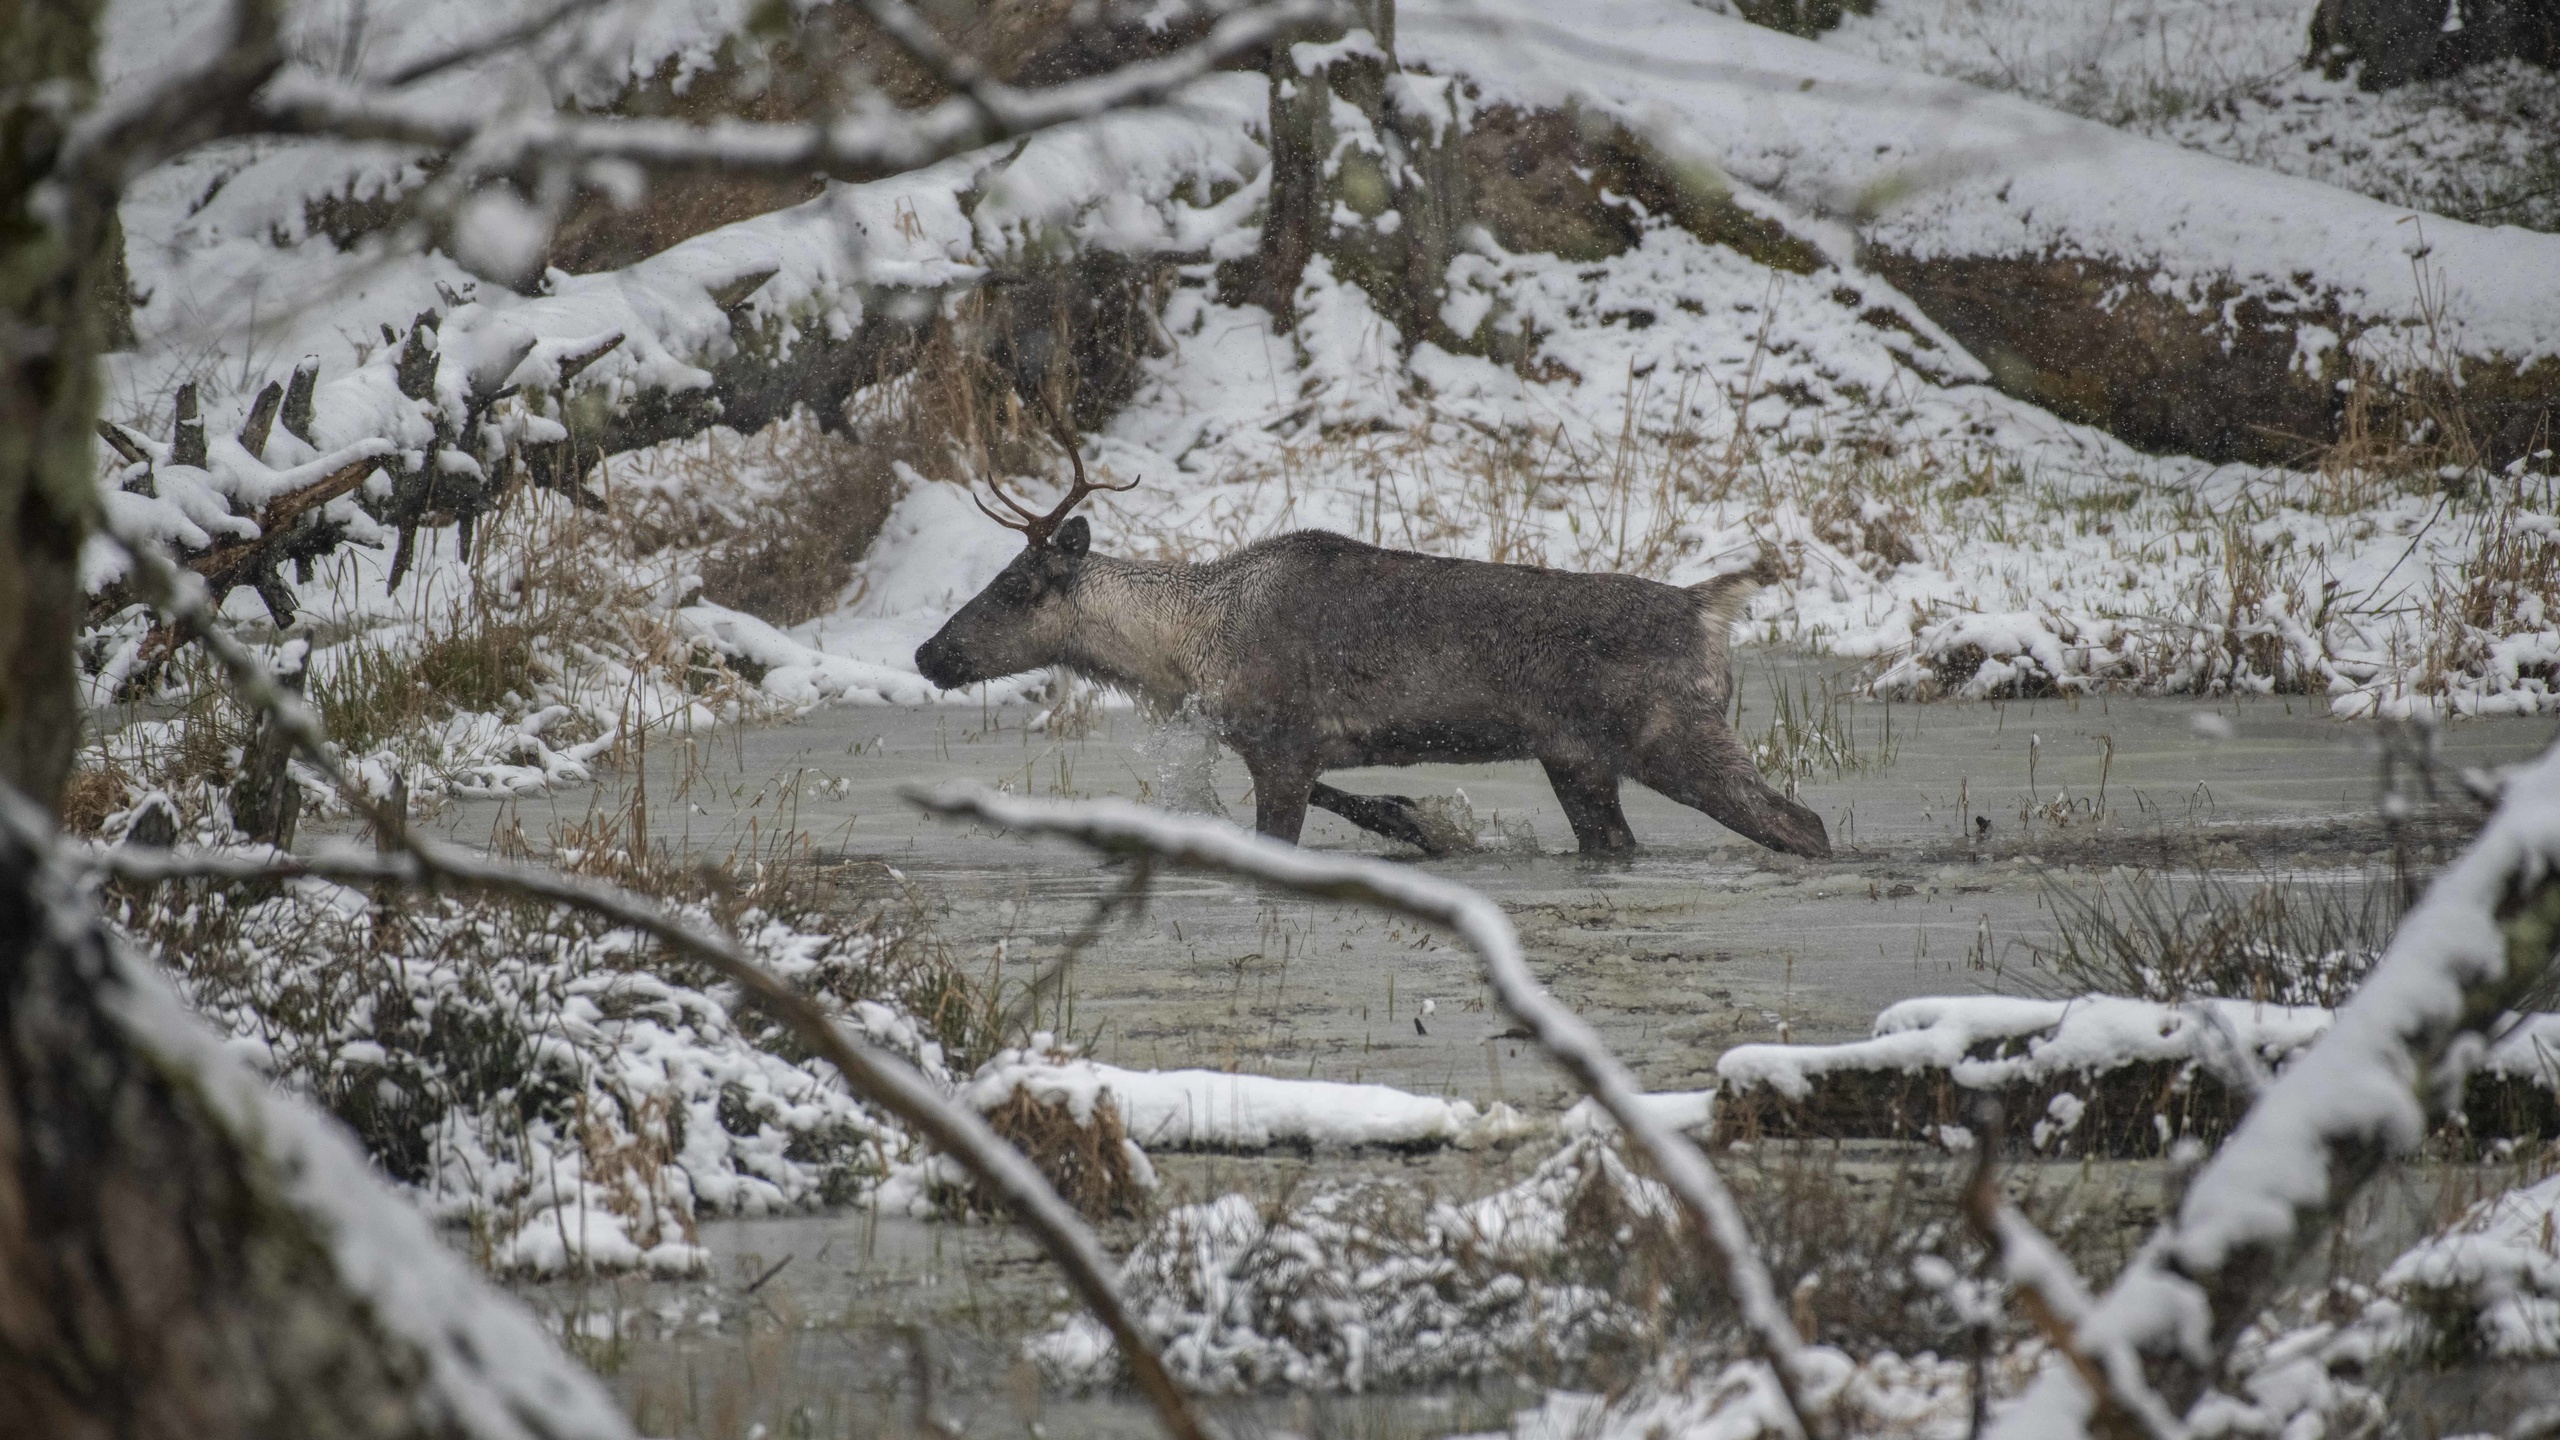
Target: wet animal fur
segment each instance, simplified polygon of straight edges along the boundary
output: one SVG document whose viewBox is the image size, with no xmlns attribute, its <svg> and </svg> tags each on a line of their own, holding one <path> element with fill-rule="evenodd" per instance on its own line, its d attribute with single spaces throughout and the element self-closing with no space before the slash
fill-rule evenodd
<svg viewBox="0 0 2560 1440">
<path fill-rule="evenodd" d="M 1394 839 L 1419 841 L 1419 818 L 1401 797 L 1353 796 L 1318 783 L 1327 770 L 1369 765 L 1538 759 L 1586 853 L 1633 849 L 1617 792 L 1631 777 L 1772 849 L 1827 857 L 1828 835 L 1818 816 L 1765 784 L 1725 721 L 1730 699 L 1729 629 L 1765 575 L 1760 569 L 1682 589 L 1626 575 L 1586 574 L 1385 550 L 1322 531 L 1291 532 L 1202 565 L 1152 564 L 1093 554 L 1082 518 L 1023 553 L 916 653 L 922 675 L 945 689 L 1057 664 L 1170 709 L 1192 696 L 1253 775 L 1260 832 L 1294 842 L 1310 802 Z"/>
</svg>

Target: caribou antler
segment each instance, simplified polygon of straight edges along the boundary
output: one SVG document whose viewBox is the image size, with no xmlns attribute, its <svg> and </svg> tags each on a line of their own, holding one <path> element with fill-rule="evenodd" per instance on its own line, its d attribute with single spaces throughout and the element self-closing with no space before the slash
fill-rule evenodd
<svg viewBox="0 0 2560 1440">
<path fill-rule="evenodd" d="M 1137 479 L 1118 485 L 1093 483 L 1086 475 L 1075 433 L 1042 390 L 1032 396 L 1068 457 L 1073 471 L 1073 485 L 1066 497 L 1045 515 L 1037 514 L 1015 500 L 991 475 L 988 481 L 989 489 L 1018 519 L 1007 519 L 972 493 L 972 499 L 984 513 L 999 524 L 1023 533 L 1032 547 L 1044 546 L 1076 506 L 1091 493 L 1127 491 L 1136 487 Z"/>
</svg>

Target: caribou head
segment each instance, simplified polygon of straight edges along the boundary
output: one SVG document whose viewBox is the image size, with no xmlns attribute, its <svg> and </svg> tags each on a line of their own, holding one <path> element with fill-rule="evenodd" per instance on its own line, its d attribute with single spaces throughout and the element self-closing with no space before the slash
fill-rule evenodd
<svg viewBox="0 0 2560 1440">
<path fill-rule="evenodd" d="M 1073 479 L 1068 493 L 1047 514 L 1035 513 L 990 478 L 989 489 L 1011 515 L 996 510 L 973 493 L 972 498 L 991 519 L 1026 536 L 1025 550 L 914 654 L 918 670 L 931 683 L 945 690 L 1059 663 L 1065 656 L 1074 622 L 1074 600 L 1091 545 L 1088 522 L 1070 514 L 1090 493 L 1131 490 L 1137 482 L 1115 485 L 1094 483 L 1086 475 L 1074 432 L 1044 394 L 1037 402 L 1071 463 Z"/>
</svg>

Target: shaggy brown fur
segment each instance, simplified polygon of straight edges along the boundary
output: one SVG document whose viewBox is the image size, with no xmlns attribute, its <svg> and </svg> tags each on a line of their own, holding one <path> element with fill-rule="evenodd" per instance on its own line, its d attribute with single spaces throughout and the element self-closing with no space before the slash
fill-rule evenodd
<svg viewBox="0 0 2560 1440">
<path fill-rule="evenodd" d="M 1353 766 L 1538 759 L 1585 852 L 1627 851 L 1635 844 L 1617 799 L 1621 778 L 1633 778 L 1770 848 L 1821 858 L 1831 850 L 1820 818 L 1766 785 L 1724 720 L 1730 698 L 1729 627 L 1760 577 L 1756 571 L 1682 589 L 1639 578 L 1457 560 L 1378 548 L 1322 531 L 1292 532 L 1202 566 L 1146 564 L 1089 553 L 1089 530 L 1079 517 L 1024 553 L 916 652 L 921 673 L 946 688 L 1057 664 L 1171 708 L 1193 697 L 1253 774 L 1260 832 L 1295 842 L 1311 802 L 1396 840 L 1418 840 L 1411 801 L 1349 795 L 1317 783 L 1325 771 Z"/>
</svg>

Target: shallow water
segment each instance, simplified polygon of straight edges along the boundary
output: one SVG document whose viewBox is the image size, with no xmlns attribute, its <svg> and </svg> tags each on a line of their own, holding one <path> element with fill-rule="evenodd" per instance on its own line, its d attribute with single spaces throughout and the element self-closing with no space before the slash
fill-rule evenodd
<svg viewBox="0 0 2560 1440">
<path fill-rule="evenodd" d="M 1771 854 L 1630 782 L 1625 809 L 1644 849 L 1630 860 L 1584 861 L 1533 763 L 1337 772 L 1342 788 L 1448 798 L 1464 794 L 1489 848 L 1415 864 L 1486 891 L 1514 915 L 1534 965 L 1657 1089 L 1702 1084 L 1721 1048 L 1741 1041 L 1862 1037 L 1879 1009 L 1906 996 L 2049 987 L 2031 948 L 2050 929 L 2044 875 L 2156 863 L 2346 875 L 2384 860 L 2375 729 L 2316 718 L 2298 701 L 2091 700 L 1848 707 L 1866 773 L 1813 775 L 1801 796 L 1830 822 L 1839 857 L 1822 864 Z M 650 832 L 662 842 L 716 855 L 769 842 L 777 828 L 807 833 L 821 857 L 884 860 L 926 890 L 941 934 L 964 957 L 1018 982 L 1056 959 L 1126 876 L 1063 842 L 1027 842 L 920 815 L 901 790 L 963 778 L 1039 795 L 1218 798 L 1228 814 L 1250 820 L 1249 783 L 1238 760 L 1202 764 L 1197 736 L 1172 737 L 1135 711 L 1101 711 L 1076 739 L 1032 732 L 1028 708 L 822 709 L 794 723 L 653 743 L 646 767 Z M 1111 1062 L 1137 1067 L 1206 1066 L 1389 1084 L 1545 1108 L 1565 1098 L 1559 1081 L 1499 1036 L 1511 1023 L 1488 1006 L 1473 957 L 1438 934 L 1337 907 L 1274 897 L 1220 876 L 1168 875 L 1155 880 L 1142 915 L 1112 923 L 1079 957 L 1041 1018 Z M 618 775 L 597 788 L 447 807 L 441 822 L 466 841 L 517 823 L 538 840 L 554 822 L 623 806 L 634 779 Z M 2529 757 L 2553 737 L 2549 720 L 2499 720 L 2449 726 L 2439 746 L 2448 764 L 2493 765 Z M 1820 674 L 1812 663 L 1746 659 L 1742 731 L 1766 729 L 1770 686 Z M 1306 844 L 1386 853 L 1389 847 L 1330 815 L 1313 815 Z M 2198 734 L 2197 716 L 2214 717 L 2227 740 Z"/>
<path fill-rule="evenodd" d="M 2053 989 L 2032 948 L 2051 928 L 2046 889 L 2118 867 L 2157 865 L 2359 882 L 2388 860 L 2377 730 L 2320 719 L 2299 701 L 2090 700 L 1847 708 L 1860 767 L 1808 777 L 1801 796 L 1829 821 L 1839 857 L 1816 864 L 1767 853 L 1631 783 L 1625 807 L 1644 850 L 1626 861 L 1583 861 L 1535 765 L 1431 766 L 1335 774 L 1338 786 L 1466 802 L 1485 848 L 1416 864 L 1485 890 L 1512 913 L 1540 976 L 1591 1020 L 1652 1088 L 1698 1087 L 1733 1042 L 1857 1038 L 1885 1005 L 1912 995 Z M 878 1219 L 861 1212 L 706 1224 L 715 1272 L 701 1281 L 538 1286 L 527 1292 L 596 1358 L 651 1433 L 868 1435 L 915 1433 L 925 1409 L 971 1435 L 1149 1433 L 1153 1425 L 1129 1398 L 1047 1395 L 1012 1358 L 1019 1338 L 1066 1308 L 1065 1292 L 1031 1247 L 1007 1229 Z M 938 931 L 966 961 L 1017 982 L 1049 966 L 1127 875 L 1064 843 L 1031 843 L 921 816 L 899 792 L 961 778 L 1040 795 L 1112 795 L 1251 816 L 1244 768 L 1189 728 L 1103 710 L 1070 739 L 1035 728 L 1032 709 L 822 710 L 793 723 L 652 743 L 646 767 L 584 791 L 446 806 L 436 821 L 466 841 L 624 809 L 645 774 L 649 830 L 661 842 L 715 856 L 801 831 L 822 859 L 885 861 L 926 892 Z M 1040 1013 L 1105 1060 L 1134 1067 L 1205 1066 L 1385 1083 L 1552 1113 L 1571 1098 L 1557 1076 L 1503 1032 L 1467 953 L 1439 934 L 1336 907 L 1274 898 L 1220 877 L 1159 876 L 1140 915 L 1105 927 Z M 1448 1193 L 1483 1194 L 1535 1162 L 1523 1152 L 1164 1158 L 1173 1195 L 1276 1194 L 1306 1179 L 1391 1171 Z M 1223 1414 L 1235 1432 L 1399 1436 L 1493 1428 L 1531 1395 L 1500 1390 L 1235 1402 Z M 2554 737 L 2547 719 L 2448 726 L 2437 746 L 2447 766 L 2492 766 L 2532 756 Z M 1777 686 L 1796 694 L 1827 672 L 1812 661 L 1745 657 L 1742 733 L 1766 731 Z M 1305 843 L 1379 853 L 1389 847 L 1319 813 Z M 2149 1192 L 2157 1167 L 2123 1165 L 2103 1183 Z"/>
</svg>

